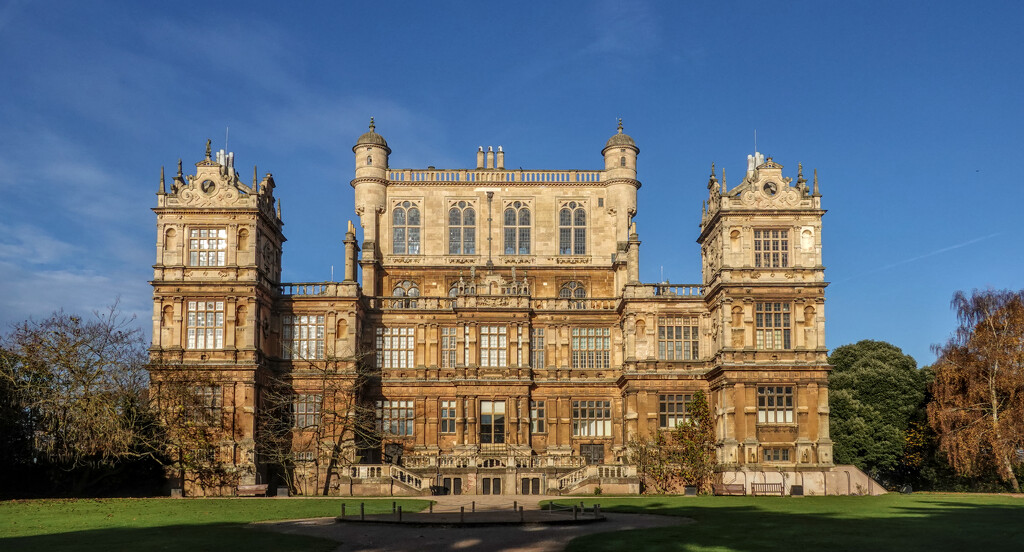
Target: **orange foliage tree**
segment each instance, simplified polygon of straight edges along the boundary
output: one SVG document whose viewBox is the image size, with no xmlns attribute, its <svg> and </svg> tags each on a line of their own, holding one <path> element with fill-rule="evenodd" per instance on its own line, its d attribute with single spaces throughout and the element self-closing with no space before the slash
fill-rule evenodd
<svg viewBox="0 0 1024 552">
<path fill-rule="evenodd" d="M 933 400 L 928 406 L 929 421 L 938 435 L 940 449 L 946 453 L 953 468 L 961 475 L 976 476 L 992 469 L 1016 492 L 1021 490 L 1013 468 L 1021 464 L 1024 447 L 1024 291 L 992 290 L 981 292 L 976 290 L 969 296 L 957 291 L 951 303 L 957 314 L 959 325 L 953 337 L 937 350 L 939 357 L 934 367 L 935 379 L 932 385 Z"/>
</svg>

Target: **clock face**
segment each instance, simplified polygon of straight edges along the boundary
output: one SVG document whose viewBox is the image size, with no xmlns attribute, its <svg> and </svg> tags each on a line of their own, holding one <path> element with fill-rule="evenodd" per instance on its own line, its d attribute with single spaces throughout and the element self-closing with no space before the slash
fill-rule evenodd
<svg viewBox="0 0 1024 552">
<path fill-rule="evenodd" d="M 210 180 L 206 180 L 201 183 L 201 190 L 205 193 L 209 194 L 213 192 L 215 188 L 215 183 Z"/>
<path fill-rule="evenodd" d="M 774 196 L 777 192 L 778 188 L 776 184 L 772 182 L 768 182 L 763 185 L 763 190 L 766 194 L 770 196 Z"/>
</svg>

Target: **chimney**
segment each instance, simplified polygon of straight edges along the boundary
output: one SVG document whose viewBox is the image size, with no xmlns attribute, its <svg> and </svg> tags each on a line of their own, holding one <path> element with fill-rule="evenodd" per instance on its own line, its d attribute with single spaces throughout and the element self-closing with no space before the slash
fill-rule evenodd
<svg viewBox="0 0 1024 552">
<path fill-rule="evenodd" d="M 481 170 L 484 166 L 484 153 L 483 148 L 484 147 L 480 146 L 477 153 L 477 157 L 476 168 Z"/>
<path fill-rule="evenodd" d="M 494 169 L 494 154 L 492 146 L 488 146 L 488 149 L 486 155 L 486 169 Z"/>
<path fill-rule="evenodd" d="M 504 153 L 501 145 L 498 146 L 496 161 L 496 168 L 500 170 L 504 170 L 505 166 L 504 165 Z"/>
</svg>

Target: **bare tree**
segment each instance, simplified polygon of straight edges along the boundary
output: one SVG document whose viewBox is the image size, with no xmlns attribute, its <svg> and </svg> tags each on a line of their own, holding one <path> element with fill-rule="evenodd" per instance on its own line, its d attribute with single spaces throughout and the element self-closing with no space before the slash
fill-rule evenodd
<svg viewBox="0 0 1024 552">
<path fill-rule="evenodd" d="M 153 406 L 159 414 L 162 432 L 156 435 L 151 447 L 162 450 L 161 460 L 172 476 L 172 484 L 218 493 L 237 484 L 241 474 L 225 461 L 219 451 L 221 443 L 232 441 L 223 426 L 222 391 L 219 382 L 208 372 L 186 365 L 151 363 L 150 369 L 155 375 L 152 392 Z"/>
<path fill-rule="evenodd" d="M 373 405 L 364 401 L 365 389 L 371 377 L 364 358 L 343 359 L 330 357 L 325 360 L 296 360 L 291 371 L 275 375 L 263 389 L 261 411 L 258 426 L 257 451 L 263 461 L 279 466 L 286 482 L 292 490 L 303 492 L 309 487 L 326 496 L 337 485 L 346 468 L 360 461 L 359 448 L 380 448 L 381 437 L 376 425 Z"/>
<path fill-rule="evenodd" d="M 687 405 L 688 419 L 671 429 L 656 432 L 650 442 L 632 438 L 627 446 L 627 460 L 637 466 L 639 475 L 646 489 L 650 489 L 657 493 L 667 493 L 677 489 L 679 485 L 694 485 L 701 492 L 711 491 L 712 477 L 717 466 L 714 431 L 708 403 L 703 392 L 698 391 Z"/>
<path fill-rule="evenodd" d="M 935 379 L 932 385 L 933 400 L 928 406 L 929 421 L 939 436 L 939 449 L 946 453 L 954 469 L 962 475 L 976 476 L 993 467 L 1002 479 L 1018 493 L 1021 487 L 1014 473 L 1014 466 L 1022 463 L 1021 452 L 1024 448 L 1024 292 L 986 290 L 982 293 L 976 290 L 969 296 L 957 291 L 952 301 L 959 323 L 956 333 L 946 344 L 936 349 L 939 358 L 934 367 Z"/>
</svg>

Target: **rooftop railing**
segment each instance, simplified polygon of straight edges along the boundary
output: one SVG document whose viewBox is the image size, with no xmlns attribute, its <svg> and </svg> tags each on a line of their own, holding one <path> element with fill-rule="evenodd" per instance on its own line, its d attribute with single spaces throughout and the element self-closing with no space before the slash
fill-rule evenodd
<svg viewBox="0 0 1024 552">
<path fill-rule="evenodd" d="M 600 183 L 603 171 L 597 170 L 571 170 L 559 171 L 484 169 L 468 169 L 448 170 L 428 169 L 424 170 L 414 169 L 388 170 L 388 179 L 393 182 L 457 182 L 478 183 L 482 182 L 511 183 Z"/>
</svg>

